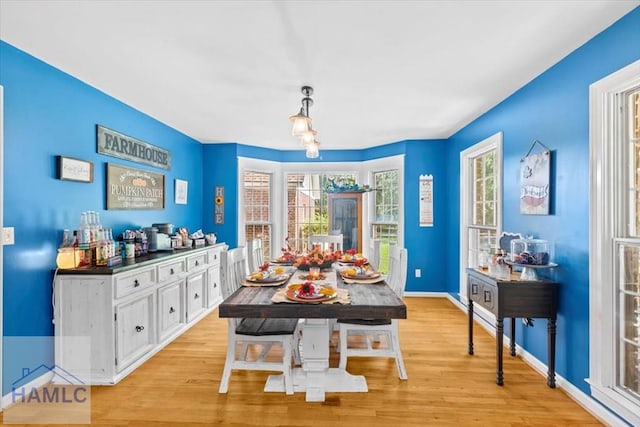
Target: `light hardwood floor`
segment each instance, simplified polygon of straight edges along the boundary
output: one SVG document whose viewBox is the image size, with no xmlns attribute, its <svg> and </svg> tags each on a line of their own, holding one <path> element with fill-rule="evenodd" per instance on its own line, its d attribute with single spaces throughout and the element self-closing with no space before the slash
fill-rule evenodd
<svg viewBox="0 0 640 427">
<path fill-rule="evenodd" d="M 409 380 L 399 381 L 393 359 L 355 358 L 348 362 L 350 373 L 366 375 L 369 393 L 328 393 L 325 403 L 306 403 L 304 394 L 263 393 L 263 385 L 269 373 L 237 371 L 232 372 L 228 394 L 217 394 L 226 348 L 226 320 L 219 319 L 216 310 L 114 387 L 92 387 L 92 424 L 106 426 L 186 426 L 190 425 L 251 426 L 384 426 L 391 427 L 444 425 L 449 426 L 584 426 L 601 424 L 560 389 L 548 389 L 543 377 L 517 357 L 510 357 L 505 349 L 505 386 L 495 385 L 495 340 L 485 329 L 475 325 L 475 356 L 467 355 L 467 316 L 445 298 L 405 298 L 408 308 L 408 319 L 400 322 L 401 343 Z M 337 355 L 332 347 L 331 364 L 337 366 Z M 542 321 L 534 327 L 545 327 Z"/>
</svg>

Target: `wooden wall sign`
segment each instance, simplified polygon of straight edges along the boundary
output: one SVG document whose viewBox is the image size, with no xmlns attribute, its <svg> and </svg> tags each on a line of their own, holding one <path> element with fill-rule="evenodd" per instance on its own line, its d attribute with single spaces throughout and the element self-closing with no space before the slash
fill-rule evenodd
<svg viewBox="0 0 640 427">
<path fill-rule="evenodd" d="M 165 205 L 165 179 L 164 175 L 155 173 L 112 164 L 107 164 L 107 187 L 106 196 L 107 210 L 147 210 L 164 209 Z"/>
<path fill-rule="evenodd" d="M 103 154 L 139 163 L 145 164 L 167 170 L 171 170 L 171 156 L 169 151 L 148 143 L 98 125 L 97 126 L 97 152 Z"/>
<path fill-rule="evenodd" d="M 224 186 L 215 186 L 214 207 L 214 224 L 219 225 L 224 224 Z"/>
</svg>

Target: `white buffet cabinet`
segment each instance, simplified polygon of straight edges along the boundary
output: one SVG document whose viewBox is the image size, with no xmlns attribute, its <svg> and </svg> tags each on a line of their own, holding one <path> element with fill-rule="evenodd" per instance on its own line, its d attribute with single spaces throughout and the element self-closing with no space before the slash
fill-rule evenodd
<svg viewBox="0 0 640 427">
<path fill-rule="evenodd" d="M 130 264 L 110 268 L 100 267 L 57 271 L 54 293 L 55 356 L 56 365 L 72 373 L 89 384 L 115 384 L 222 303 L 220 275 L 220 253 L 227 247 L 224 243 L 212 246 L 169 252 L 160 252 L 139 258 Z M 90 365 L 74 346 L 74 337 L 90 337 Z"/>
</svg>

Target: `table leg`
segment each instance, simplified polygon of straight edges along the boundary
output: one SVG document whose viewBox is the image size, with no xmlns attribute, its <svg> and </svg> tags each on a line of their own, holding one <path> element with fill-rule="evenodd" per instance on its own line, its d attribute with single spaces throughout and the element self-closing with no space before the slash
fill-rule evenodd
<svg viewBox="0 0 640 427">
<path fill-rule="evenodd" d="M 516 353 L 516 334 L 515 330 L 516 322 L 516 318 L 512 317 L 510 320 L 511 335 L 510 342 L 510 355 L 515 357 Z"/>
<path fill-rule="evenodd" d="M 365 377 L 360 375 L 351 375 L 346 370 L 337 368 L 329 368 L 329 343 L 327 339 L 329 331 L 329 319 L 305 319 L 304 328 L 302 334 L 302 368 L 297 368 L 292 371 L 294 392 L 306 392 L 306 402 L 325 402 L 325 392 L 367 392 L 368 388 Z M 270 375 L 264 388 L 264 392 L 284 392 L 284 380 L 282 375 Z"/>
<path fill-rule="evenodd" d="M 503 331 L 504 327 L 502 318 L 497 318 L 496 321 L 496 380 L 496 384 L 503 385 Z"/>
<path fill-rule="evenodd" d="M 473 311 L 474 313 L 473 305 L 473 301 L 469 298 L 468 305 L 468 352 L 469 356 L 474 354 L 473 343 Z"/>
<path fill-rule="evenodd" d="M 547 385 L 551 388 L 555 388 L 555 352 L 556 330 L 556 318 L 552 318 L 548 320 L 548 361 L 548 366 Z"/>
</svg>

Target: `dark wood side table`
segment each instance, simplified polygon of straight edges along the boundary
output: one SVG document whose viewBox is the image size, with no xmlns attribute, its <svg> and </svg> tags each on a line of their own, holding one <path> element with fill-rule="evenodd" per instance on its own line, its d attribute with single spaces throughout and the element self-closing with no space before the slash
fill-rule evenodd
<svg viewBox="0 0 640 427">
<path fill-rule="evenodd" d="M 511 332 L 510 355 L 515 357 L 515 318 L 548 318 L 547 328 L 548 362 L 547 385 L 555 389 L 555 350 L 556 330 L 558 283 L 544 280 L 529 281 L 521 280 L 519 274 L 512 274 L 508 280 L 498 279 L 485 272 L 468 267 L 468 326 L 469 330 L 468 353 L 473 356 L 473 304 L 478 304 L 493 313 L 496 318 L 496 381 L 497 385 L 503 385 L 503 336 L 504 330 L 503 321 L 505 317 L 511 319 Z"/>
</svg>

